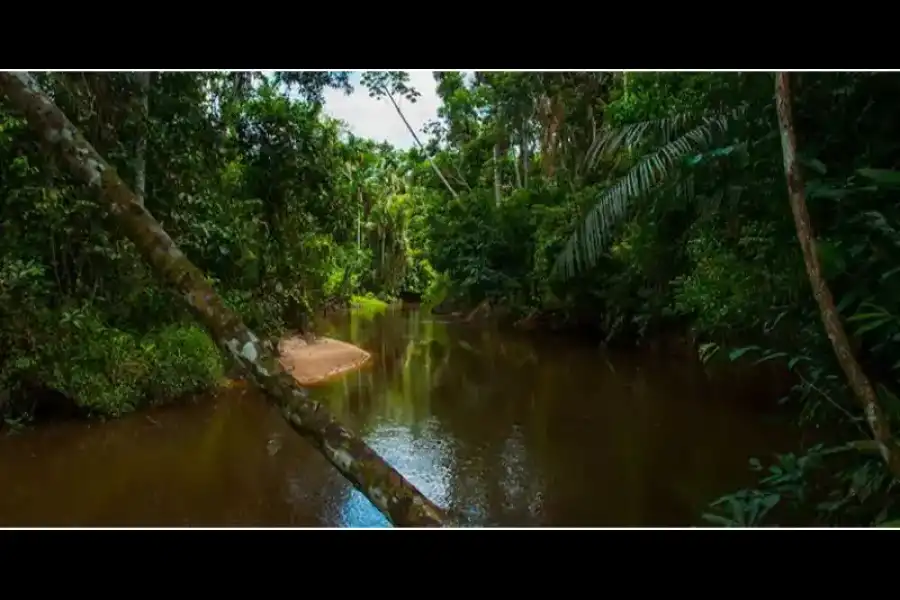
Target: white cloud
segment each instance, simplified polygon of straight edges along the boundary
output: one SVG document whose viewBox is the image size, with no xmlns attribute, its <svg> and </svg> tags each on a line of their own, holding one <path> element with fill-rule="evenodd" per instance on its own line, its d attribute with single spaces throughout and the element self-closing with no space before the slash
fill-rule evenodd
<svg viewBox="0 0 900 600">
<path fill-rule="evenodd" d="M 399 148 L 407 149 L 415 145 L 414 140 L 388 99 L 369 98 L 368 90 L 358 85 L 358 78 L 354 76 L 355 90 L 349 97 L 339 90 L 327 90 L 325 94 L 325 105 L 324 110 L 329 116 L 346 122 L 351 132 L 360 137 L 369 138 L 379 142 L 385 141 Z M 440 102 L 435 92 L 436 83 L 431 71 L 410 71 L 410 83 L 421 95 L 414 104 L 402 98 L 395 98 L 409 123 L 423 142 L 422 128 L 428 120 L 436 118 L 437 109 Z"/>
<path fill-rule="evenodd" d="M 344 121 L 352 133 L 359 137 L 372 139 L 378 142 L 387 142 L 399 149 L 407 149 L 415 146 L 415 141 L 389 100 L 370 98 L 367 89 L 360 85 L 360 72 L 351 72 L 350 80 L 354 87 L 354 92 L 348 96 L 342 91 L 328 88 L 324 92 L 325 103 L 324 113 L 333 118 Z M 421 131 L 427 122 L 437 119 L 437 111 L 441 102 L 436 92 L 437 84 L 431 70 L 409 70 L 409 85 L 421 93 L 414 104 L 402 98 L 395 98 L 408 122 L 423 143 L 427 143 L 427 137 Z M 474 76 L 474 71 L 461 71 L 470 84 Z M 270 70 L 261 72 L 269 77 L 276 72 Z"/>
<path fill-rule="evenodd" d="M 324 112 L 332 117 L 346 122 L 351 132 L 356 136 L 373 139 L 378 142 L 387 142 L 398 148 L 407 149 L 416 145 L 414 140 L 389 100 L 370 98 L 366 89 L 358 85 L 358 74 L 354 74 L 353 80 L 355 90 L 349 97 L 339 90 L 326 90 L 325 95 L 325 103 Z M 404 115 L 423 143 L 427 143 L 427 139 L 422 132 L 422 128 L 428 121 L 436 119 L 440 100 L 436 93 L 437 84 L 431 70 L 413 70 L 409 72 L 409 84 L 422 95 L 413 104 L 402 98 L 395 98 Z"/>
</svg>

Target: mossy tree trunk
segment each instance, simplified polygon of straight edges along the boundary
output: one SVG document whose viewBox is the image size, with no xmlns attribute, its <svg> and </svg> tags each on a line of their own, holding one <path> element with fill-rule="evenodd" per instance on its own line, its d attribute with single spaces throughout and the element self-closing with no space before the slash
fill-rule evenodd
<svg viewBox="0 0 900 600">
<path fill-rule="evenodd" d="M 30 125 L 73 175 L 96 192 L 113 219 L 159 276 L 181 293 L 200 321 L 210 332 L 218 344 L 235 358 L 252 379 L 281 410 L 284 417 L 295 431 L 308 440 L 394 524 L 400 526 L 440 526 L 448 523 L 445 514 L 363 442 L 359 437 L 342 425 L 320 404 L 309 399 L 307 394 L 281 366 L 271 344 L 261 342 L 221 300 L 199 269 L 191 263 L 115 171 L 98 153 L 51 100 L 42 93 L 31 76 L 24 72 L 0 72 L 0 90 L 10 107 L 22 113 Z"/>
<path fill-rule="evenodd" d="M 776 77 L 776 105 L 781 136 L 784 164 L 790 204 L 801 249 L 813 293 L 819 308 L 821 319 L 838 361 L 856 398 L 864 412 L 876 445 L 895 478 L 900 478 L 900 453 L 892 437 L 889 419 L 883 410 L 873 386 L 853 354 L 831 292 L 821 268 L 805 196 L 805 188 L 797 158 L 797 142 L 793 120 L 790 81 L 790 72 L 777 72 Z"/>
</svg>

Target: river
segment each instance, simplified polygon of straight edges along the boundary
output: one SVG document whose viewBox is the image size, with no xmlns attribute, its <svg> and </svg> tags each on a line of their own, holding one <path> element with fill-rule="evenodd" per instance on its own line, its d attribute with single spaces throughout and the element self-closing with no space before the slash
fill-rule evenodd
<svg viewBox="0 0 900 600">
<path fill-rule="evenodd" d="M 611 353 L 565 338 L 501 331 L 489 326 L 445 322 L 417 311 L 392 310 L 379 315 L 352 313 L 331 319 L 324 334 L 358 344 L 374 354 L 371 363 L 361 371 L 311 391 L 432 500 L 474 526 L 685 526 L 703 524 L 699 517 L 709 501 L 754 481 L 746 461 L 789 448 L 796 434 L 750 398 L 763 392 L 750 381 L 713 380 L 693 361 L 665 353 Z M 107 423 L 64 422 L 0 438 L 0 526 L 325 526 L 384 527 L 389 523 L 318 454 L 287 427 L 275 410 L 252 388 L 237 386 L 183 404 L 152 410 Z"/>
</svg>

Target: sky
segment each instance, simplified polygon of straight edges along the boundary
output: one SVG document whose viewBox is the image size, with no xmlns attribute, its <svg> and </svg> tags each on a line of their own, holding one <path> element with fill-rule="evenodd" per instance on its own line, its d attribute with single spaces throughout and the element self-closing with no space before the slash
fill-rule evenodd
<svg viewBox="0 0 900 600">
<path fill-rule="evenodd" d="M 351 132 L 357 136 L 372 139 L 378 142 L 385 141 L 400 149 L 407 149 L 416 145 L 414 140 L 388 99 L 371 99 L 366 89 L 359 86 L 359 73 L 355 72 L 350 76 L 355 88 L 354 93 L 349 96 L 338 90 L 326 90 L 324 112 L 332 117 L 346 122 Z M 440 101 L 436 93 L 436 83 L 431 70 L 413 70 L 408 72 L 410 76 L 409 82 L 421 95 L 414 104 L 404 99 L 395 97 L 403 113 L 423 143 L 427 140 L 421 132 L 423 127 L 428 121 L 436 119 Z"/>
</svg>

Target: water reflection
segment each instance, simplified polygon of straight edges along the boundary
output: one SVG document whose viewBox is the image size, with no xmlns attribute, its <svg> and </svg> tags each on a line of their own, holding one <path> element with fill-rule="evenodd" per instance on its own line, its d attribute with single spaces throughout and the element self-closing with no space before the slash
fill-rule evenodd
<svg viewBox="0 0 900 600">
<path fill-rule="evenodd" d="M 626 525 L 691 523 L 706 502 L 723 491 L 746 482 L 746 457 L 783 445 L 783 434 L 763 425 L 747 407 L 723 400 L 722 386 L 712 384 L 696 365 L 664 356 L 608 356 L 593 348 L 565 343 L 560 339 L 537 339 L 481 327 L 445 323 L 417 313 L 405 316 L 389 313 L 373 316 L 354 315 L 331 324 L 330 334 L 353 341 L 375 353 L 370 367 L 339 384 L 316 392 L 340 417 L 361 431 L 369 443 L 432 498 L 471 525 Z M 341 524 L 368 526 L 384 524 L 382 517 L 355 491 L 347 494 Z"/>
<path fill-rule="evenodd" d="M 754 390 L 729 388 L 726 382 L 712 384 L 694 364 L 661 355 L 607 355 L 594 348 L 554 338 L 537 338 L 462 324 L 447 324 L 418 312 L 343 316 L 327 324 L 327 334 L 356 343 L 374 353 L 367 368 L 312 391 L 414 484 L 465 524 L 520 526 L 557 525 L 680 525 L 693 523 L 707 501 L 748 481 L 747 456 L 784 449 L 787 431 L 771 426 L 734 397 Z M 0 525 L 274 525 L 383 527 L 388 522 L 306 443 L 298 438 L 254 391 L 225 391 L 214 399 L 101 425 L 64 424 L 0 441 Z"/>
<path fill-rule="evenodd" d="M 441 506 L 447 506 L 449 502 L 453 473 L 456 469 L 452 450 L 447 448 L 448 442 L 434 428 L 435 420 L 418 428 L 415 434 L 408 428 L 382 421 L 374 426 L 373 430 L 366 435 L 367 442 L 392 465 L 402 473 L 406 474 L 409 480 L 428 497 Z M 341 509 L 340 526 L 369 527 L 388 527 L 389 523 L 360 492 L 354 489 L 347 494 Z"/>
</svg>

